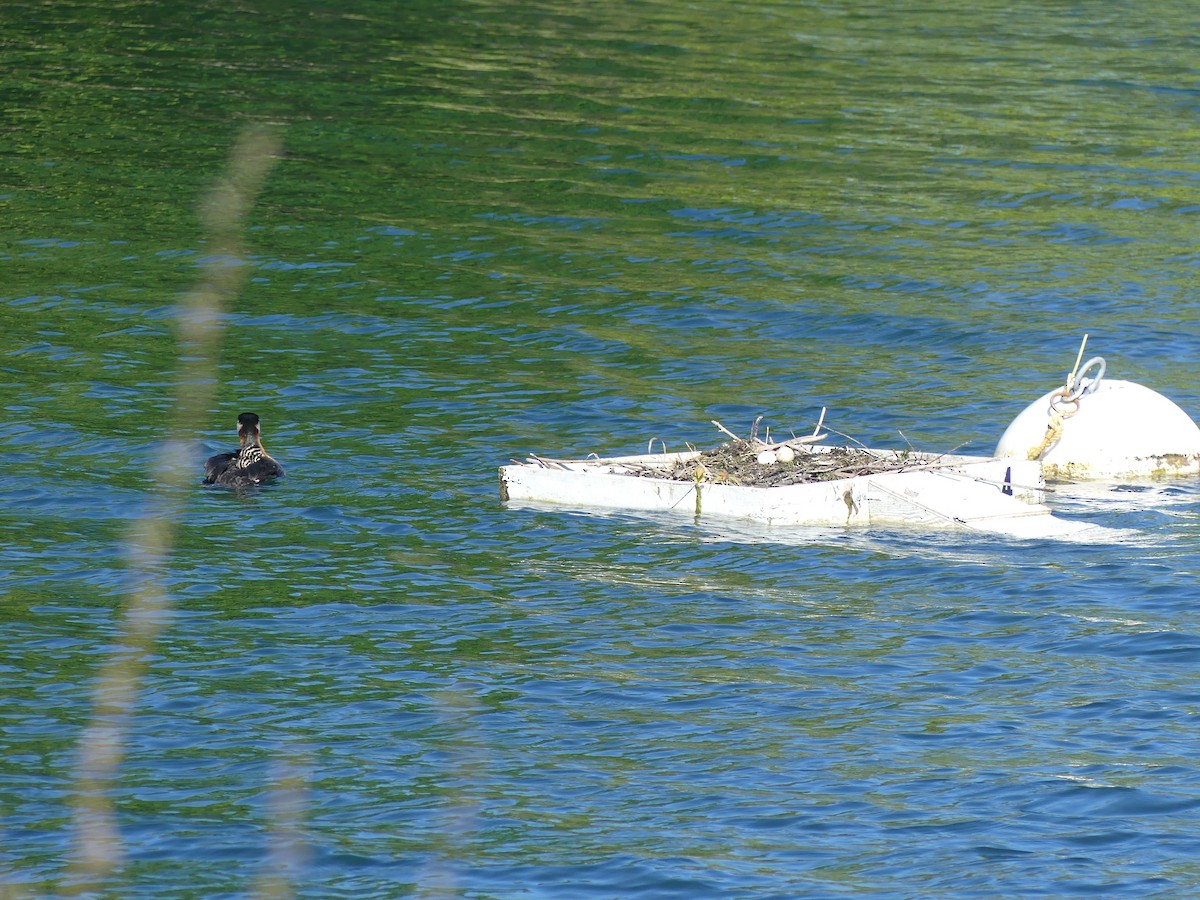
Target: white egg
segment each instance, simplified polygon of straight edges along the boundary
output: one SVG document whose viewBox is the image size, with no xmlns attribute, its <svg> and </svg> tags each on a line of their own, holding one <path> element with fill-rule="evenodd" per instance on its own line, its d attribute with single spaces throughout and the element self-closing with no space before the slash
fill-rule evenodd
<svg viewBox="0 0 1200 900">
<path fill-rule="evenodd" d="M 784 463 L 793 461 L 795 457 L 795 453 L 791 447 L 786 446 L 782 446 L 775 451 L 776 457 L 778 462 Z"/>
<path fill-rule="evenodd" d="M 775 464 L 777 460 L 776 452 L 771 450 L 765 450 L 758 453 L 757 458 L 758 464 L 767 465 Z"/>
</svg>

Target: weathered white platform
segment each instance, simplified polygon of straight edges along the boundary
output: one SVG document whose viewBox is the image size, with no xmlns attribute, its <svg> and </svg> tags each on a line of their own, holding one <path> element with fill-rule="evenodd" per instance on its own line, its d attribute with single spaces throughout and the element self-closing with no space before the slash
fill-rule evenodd
<svg viewBox="0 0 1200 900">
<path fill-rule="evenodd" d="M 1056 516 L 1043 504 L 1044 490 L 1040 464 L 1035 461 L 958 456 L 906 455 L 909 470 L 786 486 L 764 487 L 714 483 L 693 483 L 631 474 L 633 467 L 664 467 L 700 456 L 697 452 L 578 460 L 537 459 L 500 467 L 501 499 L 551 502 L 568 506 L 683 513 L 694 517 L 750 520 L 771 526 L 832 525 L 901 525 L 972 530 L 1033 539 L 1055 538 L 1117 540 L 1124 532 Z M 872 451 L 881 456 L 900 459 L 893 451 Z M 830 448 L 816 447 L 811 452 L 825 452 Z"/>
</svg>

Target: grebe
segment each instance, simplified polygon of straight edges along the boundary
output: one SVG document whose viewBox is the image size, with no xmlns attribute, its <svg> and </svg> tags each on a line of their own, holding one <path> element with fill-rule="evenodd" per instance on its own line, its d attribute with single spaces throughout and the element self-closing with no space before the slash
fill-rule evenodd
<svg viewBox="0 0 1200 900">
<path fill-rule="evenodd" d="M 253 486 L 284 476 L 284 468 L 264 450 L 261 442 L 259 422 L 259 416 L 253 413 L 246 412 L 238 415 L 238 435 L 241 448 L 237 451 L 218 454 L 208 459 L 205 465 L 205 477 L 203 483 L 241 487 Z"/>
</svg>

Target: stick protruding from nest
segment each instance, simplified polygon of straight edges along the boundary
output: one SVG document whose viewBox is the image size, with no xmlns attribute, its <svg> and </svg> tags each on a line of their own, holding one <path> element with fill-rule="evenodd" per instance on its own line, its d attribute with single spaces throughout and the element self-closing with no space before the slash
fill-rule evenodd
<svg viewBox="0 0 1200 900">
<path fill-rule="evenodd" d="M 826 406 L 822 408 L 821 413 L 812 434 L 799 437 L 794 436 L 782 441 L 771 441 L 769 427 L 766 433 L 766 440 L 759 439 L 758 430 L 764 416 L 760 415 L 753 422 L 749 439 L 745 439 L 736 435 L 717 420 L 711 420 L 712 424 L 738 446 L 744 446 L 757 453 L 763 451 L 773 451 L 783 447 L 788 447 L 794 450 L 798 449 L 807 451 L 807 445 L 819 442 L 827 438 L 829 434 L 821 432 L 827 410 Z"/>
</svg>

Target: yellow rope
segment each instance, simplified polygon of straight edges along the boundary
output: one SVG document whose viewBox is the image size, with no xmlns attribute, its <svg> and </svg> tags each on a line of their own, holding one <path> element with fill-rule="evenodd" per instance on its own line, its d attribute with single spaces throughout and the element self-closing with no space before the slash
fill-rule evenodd
<svg viewBox="0 0 1200 900">
<path fill-rule="evenodd" d="M 1047 429 L 1040 445 L 1030 448 L 1027 455 L 1028 460 L 1037 460 L 1061 438 L 1065 419 L 1076 413 L 1079 408 L 1079 396 L 1072 393 L 1089 336 L 1085 333 L 1082 340 L 1073 369 L 1068 373 L 1065 386 L 1051 396 Z M 1055 405 L 1060 397 L 1075 404 L 1073 409 L 1060 413 Z"/>
<path fill-rule="evenodd" d="M 1041 444 L 1029 450 L 1027 456 L 1028 460 L 1037 460 L 1052 446 L 1058 442 L 1062 434 L 1064 417 L 1051 407 L 1047 428 Z"/>
</svg>

